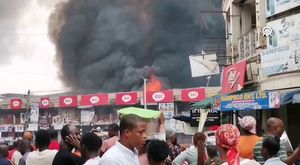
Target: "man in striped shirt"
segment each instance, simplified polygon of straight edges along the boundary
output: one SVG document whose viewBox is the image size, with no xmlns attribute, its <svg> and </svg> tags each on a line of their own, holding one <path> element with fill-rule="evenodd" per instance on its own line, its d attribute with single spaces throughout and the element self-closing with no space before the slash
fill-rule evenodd
<svg viewBox="0 0 300 165">
<path fill-rule="evenodd" d="M 266 133 L 260 141 L 255 145 L 254 150 L 254 159 L 260 163 L 260 164 L 264 164 L 264 159 L 261 153 L 262 145 L 263 141 L 268 137 L 272 136 L 276 136 L 280 138 L 282 134 L 284 131 L 284 124 L 282 120 L 278 118 L 272 117 L 267 120 L 266 131 Z M 287 159 L 287 155 L 285 147 L 281 142 L 280 144 L 280 149 L 277 155 L 280 159 L 280 160 L 284 161 Z"/>
</svg>

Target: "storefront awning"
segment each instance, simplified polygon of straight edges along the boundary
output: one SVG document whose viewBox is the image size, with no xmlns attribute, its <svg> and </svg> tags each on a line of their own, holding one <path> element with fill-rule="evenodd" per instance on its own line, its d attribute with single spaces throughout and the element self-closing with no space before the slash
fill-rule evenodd
<svg viewBox="0 0 300 165">
<path fill-rule="evenodd" d="M 204 109 L 208 109 L 212 107 L 213 106 L 213 102 L 218 98 L 222 96 L 221 94 L 207 98 L 204 100 L 196 103 L 192 105 L 194 108 Z"/>
<path fill-rule="evenodd" d="M 299 88 L 295 90 L 284 90 L 280 91 L 280 104 L 283 105 L 291 103 L 295 104 L 296 103 L 300 103 L 300 90 Z"/>
</svg>

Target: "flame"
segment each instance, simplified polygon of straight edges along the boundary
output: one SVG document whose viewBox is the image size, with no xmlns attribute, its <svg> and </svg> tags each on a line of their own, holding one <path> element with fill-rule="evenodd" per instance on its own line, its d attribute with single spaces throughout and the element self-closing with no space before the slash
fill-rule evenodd
<svg viewBox="0 0 300 165">
<path fill-rule="evenodd" d="M 151 74 L 149 81 L 147 84 L 147 91 L 160 91 L 162 88 L 162 84 L 160 80 L 153 74 Z"/>
</svg>

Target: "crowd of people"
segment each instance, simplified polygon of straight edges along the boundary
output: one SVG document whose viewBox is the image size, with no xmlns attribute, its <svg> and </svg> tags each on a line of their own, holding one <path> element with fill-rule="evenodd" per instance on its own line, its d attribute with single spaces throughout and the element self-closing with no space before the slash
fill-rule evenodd
<svg viewBox="0 0 300 165">
<path fill-rule="evenodd" d="M 196 132 L 192 139 L 192 146 L 188 148 L 184 149 L 177 143 L 175 131 L 171 130 L 166 130 L 166 136 L 165 140 L 151 139 L 147 139 L 146 131 L 147 123 L 142 119 L 135 115 L 130 114 L 123 116 L 119 124 L 110 124 L 108 131 L 108 138 L 103 141 L 93 132 L 89 132 L 81 136 L 78 128 L 73 125 L 65 125 L 61 131 L 61 142 L 57 141 L 57 133 L 46 130 L 40 130 L 35 133 L 34 143 L 32 143 L 33 139 L 33 135 L 29 132 L 25 132 L 22 139 L 16 140 L 10 148 L 4 144 L 0 144 L 0 165 L 258 165 L 262 164 L 267 165 L 273 165 L 296 164 L 300 157 L 300 150 L 299 146 L 292 152 L 287 152 L 284 144 L 279 140 L 284 130 L 284 124 L 281 119 L 272 117 L 267 120 L 266 125 L 266 131 L 264 136 L 260 137 L 256 135 L 256 119 L 250 116 L 245 116 L 239 120 L 239 128 L 231 124 L 225 124 L 218 127 L 215 134 L 216 138 L 216 145 L 208 144 L 206 135 L 201 132 Z"/>
</svg>

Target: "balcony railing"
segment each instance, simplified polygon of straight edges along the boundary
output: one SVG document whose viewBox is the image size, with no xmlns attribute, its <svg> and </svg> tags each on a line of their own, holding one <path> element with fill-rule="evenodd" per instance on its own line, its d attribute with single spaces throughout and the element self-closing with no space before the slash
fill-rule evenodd
<svg viewBox="0 0 300 165">
<path fill-rule="evenodd" d="M 238 49 L 239 61 L 247 58 L 254 55 L 255 53 L 256 48 L 256 44 L 255 37 L 257 32 L 256 29 L 252 30 L 238 38 Z"/>
</svg>

